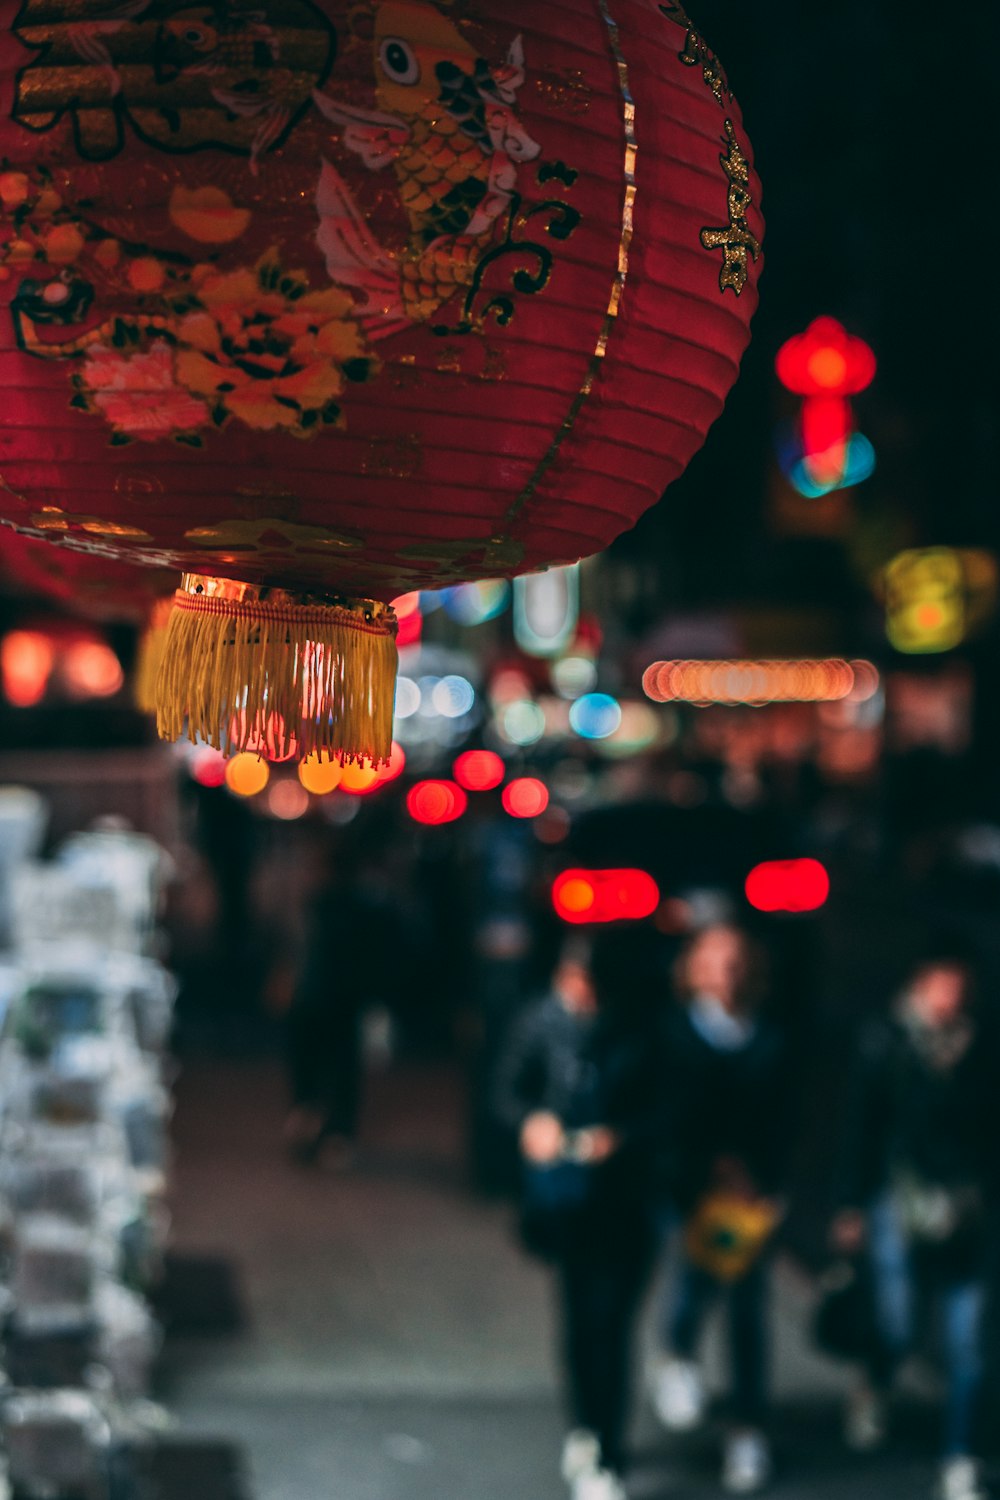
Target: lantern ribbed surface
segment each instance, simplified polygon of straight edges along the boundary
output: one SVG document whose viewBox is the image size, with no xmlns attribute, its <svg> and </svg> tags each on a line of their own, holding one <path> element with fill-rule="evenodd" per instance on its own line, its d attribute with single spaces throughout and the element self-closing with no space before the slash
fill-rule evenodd
<svg viewBox="0 0 1000 1500">
<path fill-rule="evenodd" d="M 657 499 L 702 443 L 736 376 L 756 301 L 763 227 L 749 144 L 723 69 L 679 5 L 632 0 L 441 0 L 378 0 L 366 6 L 325 0 L 130 0 L 25 0 L 0 38 L 0 368 L 0 515 L 20 528 L 76 548 L 264 587 L 386 601 L 404 591 L 537 569 L 601 550 Z"/>
</svg>

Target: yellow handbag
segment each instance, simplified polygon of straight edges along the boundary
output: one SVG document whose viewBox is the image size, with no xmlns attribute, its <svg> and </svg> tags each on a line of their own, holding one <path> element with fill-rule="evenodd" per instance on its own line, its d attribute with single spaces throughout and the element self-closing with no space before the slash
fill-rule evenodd
<svg viewBox="0 0 1000 1500">
<path fill-rule="evenodd" d="M 710 1193 L 701 1200 L 685 1224 L 684 1241 L 687 1254 L 692 1264 L 724 1283 L 734 1282 L 742 1278 L 753 1266 L 777 1227 L 781 1214 L 771 1201 L 745 1198 L 728 1191 Z"/>
</svg>

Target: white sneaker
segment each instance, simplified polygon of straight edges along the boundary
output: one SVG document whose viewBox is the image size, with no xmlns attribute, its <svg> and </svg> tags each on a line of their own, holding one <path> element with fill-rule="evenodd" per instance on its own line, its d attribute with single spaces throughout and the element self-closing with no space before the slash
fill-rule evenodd
<svg viewBox="0 0 1000 1500">
<path fill-rule="evenodd" d="M 569 1431 L 564 1442 L 561 1463 L 561 1475 L 568 1484 L 572 1484 L 585 1473 L 591 1473 L 600 1467 L 600 1445 L 597 1437 L 591 1430 L 580 1428 Z"/>
<path fill-rule="evenodd" d="M 730 1434 L 726 1440 L 722 1478 L 723 1487 L 731 1494 L 753 1494 L 765 1488 L 771 1478 L 772 1466 L 769 1445 L 762 1433 L 750 1430 Z"/>
<path fill-rule="evenodd" d="M 939 1495 L 941 1500 L 988 1500 L 987 1493 L 981 1483 L 979 1467 L 974 1459 L 967 1457 L 957 1457 L 944 1462 L 941 1467 Z"/>
<path fill-rule="evenodd" d="M 626 1500 L 626 1492 L 619 1477 L 609 1469 L 598 1468 L 578 1476 L 572 1487 L 572 1500 Z"/>
<path fill-rule="evenodd" d="M 844 1421 L 844 1439 L 847 1446 L 856 1452 L 873 1452 L 884 1444 L 887 1433 L 886 1403 L 883 1397 L 868 1385 L 859 1385 L 852 1390 L 848 1397 Z"/>
<path fill-rule="evenodd" d="M 698 1366 L 692 1362 L 674 1358 L 664 1361 L 655 1372 L 651 1384 L 651 1399 L 656 1414 L 666 1429 L 675 1432 L 686 1432 L 697 1428 L 704 1420 L 706 1404 L 704 1383 Z"/>
</svg>

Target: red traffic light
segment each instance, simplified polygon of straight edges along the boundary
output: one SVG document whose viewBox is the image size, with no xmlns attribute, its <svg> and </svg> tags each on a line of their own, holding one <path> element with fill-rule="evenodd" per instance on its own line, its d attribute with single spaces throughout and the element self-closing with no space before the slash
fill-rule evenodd
<svg viewBox="0 0 1000 1500">
<path fill-rule="evenodd" d="M 552 898 L 556 913 L 564 922 L 579 925 L 627 920 L 641 920 L 653 914 L 660 902 L 660 891 L 650 874 L 638 869 L 587 870 L 574 868 L 562 872 L 553 883 Z"/>
<path fill-rule="evenodd" d="M 745 885 L 745 892 L 748 902 L 758 911 L 769 913 L 802 913 L 816 910 L 824 905 L 829 895 L 830 885 L 828 874 L 823 865 L 815 859 L 803 858 L 789 860 L 764 862 L 753 869 L 748 876 Z"/>
</svg>

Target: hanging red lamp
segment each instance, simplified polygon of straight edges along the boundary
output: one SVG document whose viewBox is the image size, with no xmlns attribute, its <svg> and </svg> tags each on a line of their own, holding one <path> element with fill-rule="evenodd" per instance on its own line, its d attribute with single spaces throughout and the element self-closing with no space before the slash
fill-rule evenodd
<svg viewBox="0 0 1000 1500">
<path fill-rule="evenodd" d="M 278 714 L 301 752 L 384 761 L 390 747 L 396 625 L 388 601 L 405 592 L 567 564 L 604 547 L 656 500 L 700 447 L 736 376 L 756 301 L 763 227 L 749 144 L 724 71 L 679 4 L 633 0 L 572 0 L 546 7 L 523 0 L 254 0 L 130 0 L 24 0 L 0 38 L 0 385 L 0 517 L 81 550 L 184 571 L 157 689 L 160 731 L 238 748 L 231 726 Z"/>
</svg>

